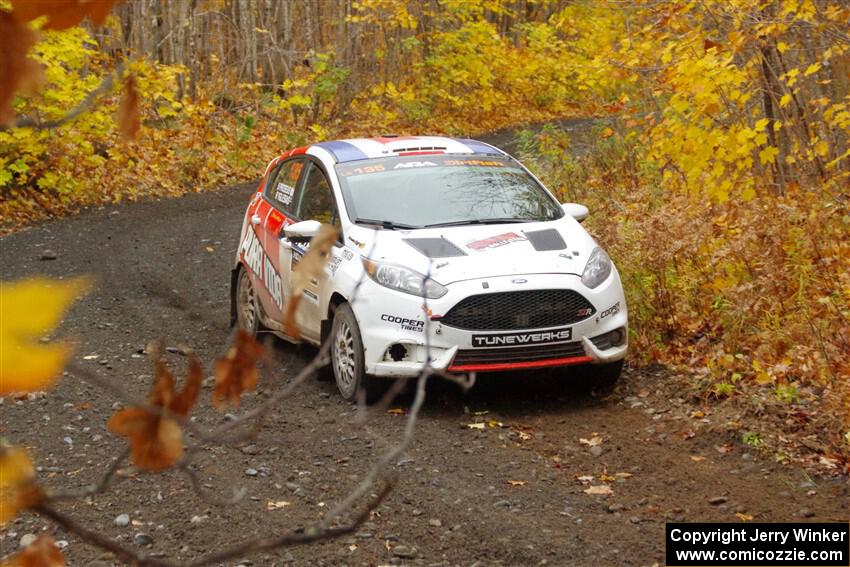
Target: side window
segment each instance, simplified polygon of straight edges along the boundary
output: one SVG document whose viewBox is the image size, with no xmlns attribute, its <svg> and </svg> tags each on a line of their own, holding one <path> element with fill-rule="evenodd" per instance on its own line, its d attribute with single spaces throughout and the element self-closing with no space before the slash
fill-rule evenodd
<svg viewBox="0 0 850 567">
<path fill-rule="evenodd" d="M 316 220 L 328 224 L 339 226 L 339 219 L 335 212 L 335 205 L 331 187 L 325 175 L 317 165 L 311 161 L 299 195 L 297 219 L 301 220 Z"/>
<path fill-rule="evenodd" d="M 297 159 L 284 162 L 270 177 L 265 190 L 267 198 L 277 206 L 287 211 L 292 211 L 295 209 L 293 201 L 296 185 L 304 165 L 304 159 Z"/>
</svg>

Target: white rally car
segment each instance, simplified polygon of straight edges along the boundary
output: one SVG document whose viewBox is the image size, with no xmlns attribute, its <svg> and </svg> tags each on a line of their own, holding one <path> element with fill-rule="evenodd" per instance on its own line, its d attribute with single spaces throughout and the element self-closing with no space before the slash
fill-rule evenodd
<svg viewBox="0 0 850 567">
<path fill-rule="evenodd" d="M 249 332 L 269 331 L 288 340 L 282 318 L 290 293 L 293 271 L 322 222 L 335 225 L 341 232 L 326 269 L 327 277 L 313 280 L 304 290 L 295 317 L 301 339 L 316 345 L 330 337 L 333 374 L 342 397 L 350 399 L 382 378 L 417 376 L 429 358 L 431 366 L 460 374 L 582 365 L 578 374 L 589 375 L 601 386 L 611 386 L 619 376 L 627 349 L 627 308 L 619 276 L 607 254 L 579 224 L 589 214 L 586 206 L 560 203 L 522 164 L 501 150 L 479 141 L 438 137 L 385 137 L 318 143 L 286 152 L 271 162 L 246 211 L 232 275 L 232 321 Z"/>
</svg>

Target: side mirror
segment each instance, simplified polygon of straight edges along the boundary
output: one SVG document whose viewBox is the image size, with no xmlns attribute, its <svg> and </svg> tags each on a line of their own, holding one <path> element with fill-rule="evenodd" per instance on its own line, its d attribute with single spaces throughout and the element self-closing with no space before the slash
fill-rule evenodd
<svg viewBox="0 0 850 567">
<path fill-rule="evenodd" d="M 585 206 L 580 204 L 574 203 L 563 203 L 562 207 L 565 213 L 569 215 L 579 222 L 581 222 L 586 219 L 589 215 L 589 209 Z"/>
<path fill-rule="evenodd" d="M 304 242 L 309 242 L 318 232 L 321 226 L 321 222 L 314 220 L 306 220 L 287 226 L 283 229 L 283 236 L 293 242 L 303 243 Z"/>
</svg>

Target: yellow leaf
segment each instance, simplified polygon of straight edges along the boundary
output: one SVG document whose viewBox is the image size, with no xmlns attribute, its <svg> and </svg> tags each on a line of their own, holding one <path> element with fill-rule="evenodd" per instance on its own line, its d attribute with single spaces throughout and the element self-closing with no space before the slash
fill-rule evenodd
<svg viewBox="0 0 850 567">
<path fill-rule="evenodd" d="M 816 62 L 807 67 L 807 68 L 804 72 L 804 76 L 809 76 L 815 73 L 819 70 L 820 70 L 822 66 L 819 62 Z"/>
<path fill-rule="evenodd" d="M 756 132 L 760 132 L 764 131 L 766 127 L 769 123 L 769 119 L 764 118 L 757 121 L 754 128 Z"/>
<path fill-rule="evenodd" d="M 746 522 L 753 520 L 754 516 L 752 515 L 747 514 L 739 512 L 735 512 L 735 516 L 741 520 L 741 521 Z"/>
<path fill-rule="evenodd" d="M 828 155 L 829 151 L 829 145 L 827 141 L 821 139 L 814 147 L 815 153 L 819 156 L 824 157 Z"/>
<path fill-rule="evenodd" d="M 777 46 L 777 50 L 781 53 L 785 53 L 789 48 L 789 47 L 786 43 L 782 42 L 778 42 L 776 48 Z"/>
<path fill-rule="evenodd" d="M 779 152 L 778 148 L 773 146 L 769 146 L 762 149 L 759 153 L 759 159 L 762 164 L 772 163 L 775 159 Z"/>
<path fill-rule="evenodd" d="M 746 187 L 742 192 L 741 198 L 744 202 L 748 202 L 755 198 L 756 194 L 755 190 L 751 187 Z"/>
<path fill-rule="evenodd" d="M 511 486 L 524 486 L 526 483 L 526 481 L 518 480 L 508 480 L 507 483 Z"/>
<path fill-rule="evenodd" d="M 88 280 L 84 278 L 62 281 L 40 278 L 0 283 L 0 366 L 0 395 L 15 392 L 37 391 L 49 388 L 65 364 L 71 350 L 68 344 L 39 344 L 38 339 L 53 329 L 59 322 L 72 301 L 84 293 L 89 285 Z"/>
<path fill-rule="evenodd" d="M 787 106 L 791 101 L 792 98 L 790 94 L 786 94 L 781 97 L 780 102 L 780 106 L 783 107 Z"/>
</svg>

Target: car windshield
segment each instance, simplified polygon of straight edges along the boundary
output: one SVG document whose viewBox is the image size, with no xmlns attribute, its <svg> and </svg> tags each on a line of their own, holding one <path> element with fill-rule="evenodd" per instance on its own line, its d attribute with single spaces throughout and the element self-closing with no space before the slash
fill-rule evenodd
<svg viewBox="0 0 850 567">
<path fill-rule="evenodd" d="M 338 164 L 336 168 L 349 214 L 352 221 L 392 228 L 412 228 L 487 223 L 543 221 L 561 218 L 563 214 L 561 207 L 540 184 L 512 159 L 488 156 L 420 155 L 393 157 Z"/>
</svg>

